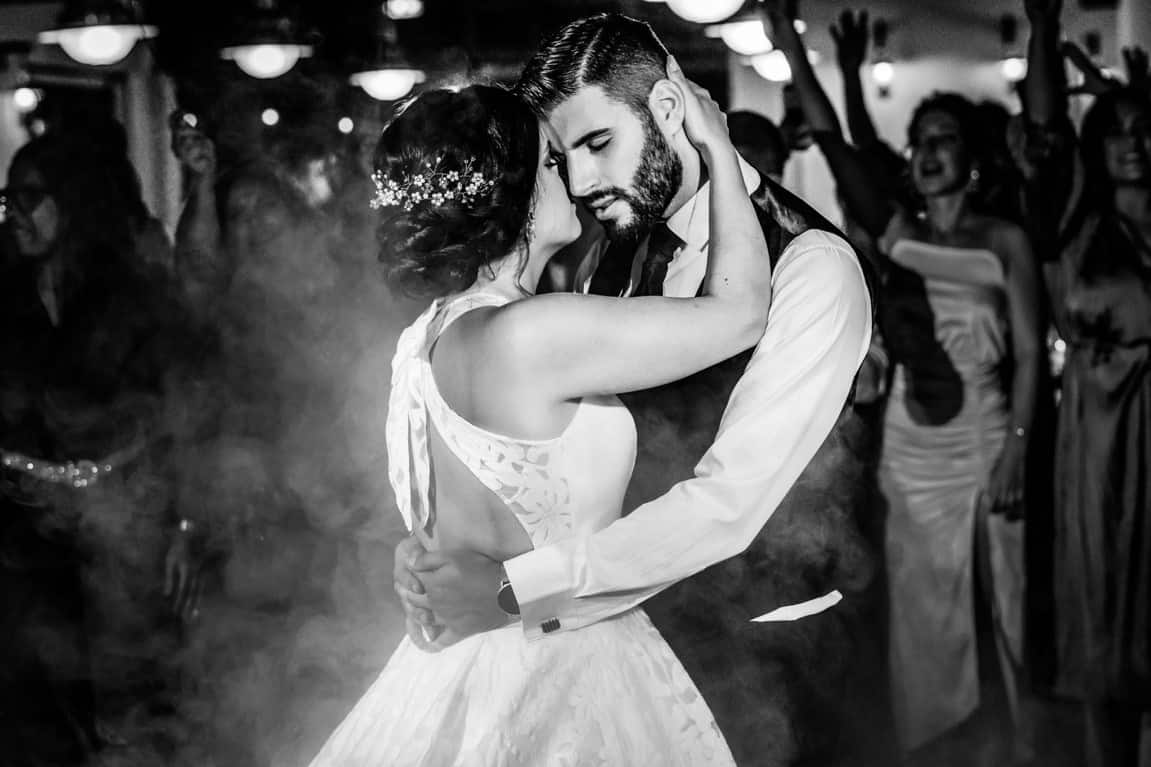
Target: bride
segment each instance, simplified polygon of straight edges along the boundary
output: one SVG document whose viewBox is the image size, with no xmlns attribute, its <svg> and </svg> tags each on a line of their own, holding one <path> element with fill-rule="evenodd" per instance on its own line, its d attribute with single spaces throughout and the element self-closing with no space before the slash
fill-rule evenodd
<svg viewBox="0 0 1151 767">
<path fill-rule="evenodd" d="M 705 159 L 710 180 L 711 250 L 704 288 L 697 299 L 629 298 L 530 293 L 551 256 L 581 231 L 560 167 L 549 150 L 548 130 L 518 97 L 498 87 L 479 86 L 421 94 L 384 129 L 375 154 L 376 207 L 381 208 L 381 257 L 400 286 L 436 297 L 429 308 L 402 334 L 394 359 L 387 433 L 390 477 L 404 522 L 428 549 L 470 549 L 503 561 L 542 544 L 602 528 L 618 517 L 637 448 L 634 423 L 614 394 L 666 384 L 713 365 L 757 343 L 766 325 L 771 282 L 768 250 L 741 175 L 723 115 L 712 100 L 673 66 L 667 75 L 684 96 L 683 130 Z M 383 671 L 313 760 L 314 767 L 368 765 L 734 765 L 729 749 L 693 682 L 641 609 L 531 643 L 510 614 L 506 626 L 462 640 L 433 655 L 404 638 Z"/>
</svg>

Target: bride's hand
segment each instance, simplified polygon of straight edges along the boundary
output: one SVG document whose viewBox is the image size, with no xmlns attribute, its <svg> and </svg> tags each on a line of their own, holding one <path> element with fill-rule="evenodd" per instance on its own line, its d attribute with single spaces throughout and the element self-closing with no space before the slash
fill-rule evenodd
<svg viewBox="0 0 1151 767">
<path fill-rule="evenodd" d="M 675 58 L 669 56 L 667 64 L 667 74 L 670 81 L 678 86 L 683 94 L 684 114 L 684 129 L 689 140 L 701 153 L 707 162 L 718 152 L 723 150 L 734 151 L 727 125 L 727 117 L 706 89 L 687 79 Z"/>
<path fill-rule="evenodd" d="M 413 644 L 420 650 L 430 653 L 436 653 L 458 642 L 463 638 L 451 630 L 437 624 L 427 625 L 416 620 L 410 613 L 406 619 L 406 631 Z"/>
<path fill-rule="evenodd" d="M 412 570 L 412 563 L 426 550 L 416 537 L 412 536 L 402 540 L 396 547 L 395 551 L 393 573 L 393 587 L 400 601 L 405 614 L 405 629 L 411 641 L 422 650 L 429 652 L 435 652 L 442 648 L 439 643 L 445 632 L 444 627 L 438 624 L 430 608 L 423 585 Z"/>
<path fill-rule="evenodd" d="M 442 551 L 438 550 L 425 553 L 417 557 L 412 564 L 412 569 L 422 585 L 431 618 L 437 626 L 443 626 L 447 634 L 442 643 L 437 635 L 435 643 L 441 645 L 508 625 L 509 619 L 499 608 L 496 597 L 501 577 L 501 563 L 479 553 L 463 550 Z"/>
</svg>

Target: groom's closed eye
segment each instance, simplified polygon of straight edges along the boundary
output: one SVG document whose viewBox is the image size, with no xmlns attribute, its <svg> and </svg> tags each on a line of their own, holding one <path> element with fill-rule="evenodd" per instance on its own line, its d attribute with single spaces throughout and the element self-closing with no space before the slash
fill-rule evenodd
<svg viewBox="0 0 1151 767">
<path fill-rule="evenodd" d="M 575 141 L 571 148 L 574 150 L 586 145 L 592 151 L 598 151 L 607 145 L 611 141 L 610 129 L 604 128 L 591 131 L 585 134 Z"/>
</svg>

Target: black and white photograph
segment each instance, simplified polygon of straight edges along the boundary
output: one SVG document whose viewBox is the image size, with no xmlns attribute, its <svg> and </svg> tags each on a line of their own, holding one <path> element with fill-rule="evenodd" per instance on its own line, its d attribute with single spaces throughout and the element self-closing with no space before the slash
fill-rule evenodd
<svg viewBox="0 0 1151 767">
<path fill-rule="evenodd" d="M 1131 0 L 0 0 L 0 767 L 1151 767 L 1151 1 Z"/>
</svg>

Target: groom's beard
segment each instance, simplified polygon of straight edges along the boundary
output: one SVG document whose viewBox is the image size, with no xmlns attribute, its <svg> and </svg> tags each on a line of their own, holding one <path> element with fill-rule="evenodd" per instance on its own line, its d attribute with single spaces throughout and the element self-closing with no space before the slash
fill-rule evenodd
<svg viewBox="0 0 1151 767">
<path fill-rule="evenodd" d="M 682 163 L 658 129 L 650 113 L 643 109 L 641 116 L 644 126 L 645 140 L 641 152 L 639 165 L 627 190 L 616 187 L 598 190 L 582 199 L 589 205 L 606 198 L 616 198 L 625 203 L 629 212 L 623 217 L 600 221 L 612 243 L 637 243 L 663 218 L 666 210 L 682 182 L 683 172 Z"/>
</svg>

